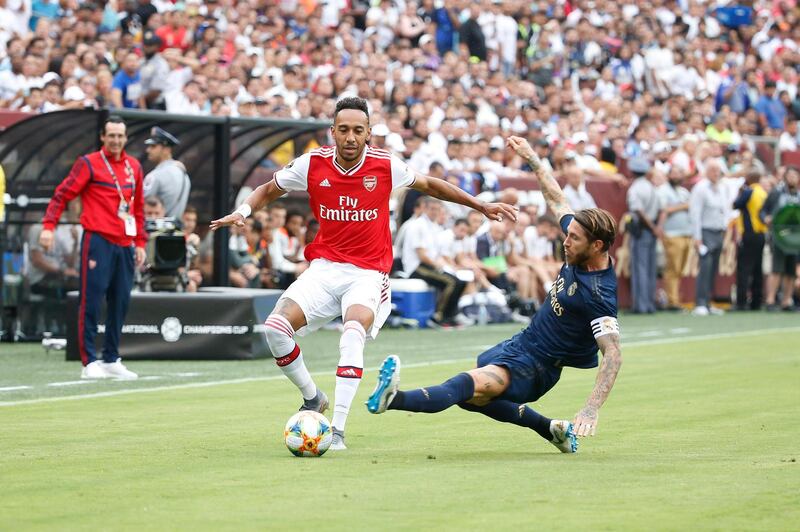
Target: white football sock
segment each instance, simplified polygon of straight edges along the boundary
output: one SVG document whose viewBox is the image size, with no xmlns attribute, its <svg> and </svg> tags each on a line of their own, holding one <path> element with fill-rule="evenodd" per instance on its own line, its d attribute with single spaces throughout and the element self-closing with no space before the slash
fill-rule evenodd
<svg viewBox="0 0 800 532">
<path fill-rule="evenodd" d="M 366 337 L 366 333 L 363 327 L 359 322 L 352 320 L 345 323 L 343 332 L 340 341 L 340 359 L 336 374 L 336 380 L 334 404 L 334 412 L 332 420 L 332 426 L 339 430 L 344 430 L 347 417 L 350 407 L 355 396 L 361 380 L 363 371 L 363 354 Z"/>
<path fill-rule="evenodd" d="M 317 391 L 316 386 L 304 363 L 302 353 L 299 347 L 293 339 L 293 328 L 287 319 L 280 315 L 272 314 L 265 322 L 265 327 L 267 342 L 278 366 L 281 370 L 300 391 L 304 399 L 309 400 L 315 398 Z"/>
</svg>

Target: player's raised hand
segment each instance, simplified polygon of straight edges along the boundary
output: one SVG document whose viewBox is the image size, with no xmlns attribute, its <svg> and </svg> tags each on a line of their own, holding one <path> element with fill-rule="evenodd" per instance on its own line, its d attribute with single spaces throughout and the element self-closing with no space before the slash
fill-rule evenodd
<svg viewBox="0 0 800 532">
<path fill-rule="evenodd" d="M 597 408 L 592 406 L 585 406 L 582 410 L 577 413 L 573 421 L 573 425 L 576 436 L 580 437 L 591 436 L 595 435 L 599 415 Z"/>
<path fill-rule="evenodd" d="M 488 203 L 484 205 L 483 214 L 489 219 L 497 221 L 501 221 L 505 218 L 509 218 L 515 221 L 517 220 L 517 214 L 518 208 L 509 204 L 501 203 Z"/>
<path fill-rule="evenodd" d="M 243 215 L 237 212 L 234 212 L 220 219 L 215 220 L 211 221 L 210 227 L 212 231 L 214 231 L 221 227 L 235 225 L 238 227 L 243 227 L 245 224 L 245 219 Z"/>
<path fill-rule="evenodd" d="M 540 160 L 526 139 L 515 136 L 510 136 L 507 140 L 507 145 L 511 148 L 522 158 L 527 161 L 538 163 Z"/>
</svg>

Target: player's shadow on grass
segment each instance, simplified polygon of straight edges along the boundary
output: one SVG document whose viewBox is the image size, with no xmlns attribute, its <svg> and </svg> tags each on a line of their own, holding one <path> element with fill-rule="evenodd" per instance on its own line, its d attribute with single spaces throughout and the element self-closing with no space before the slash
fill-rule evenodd
<svg viewBox="0 0 800 532">
<path fill-rule="evenodd" d="M 480 449 L 459 451 L 445 450 L 438 451 L 432 448 L 427 455 L 421 455 L 427 460 L 432 462 L 441 461 L 450 461 L 455 460 L 467 462 L 475 462 L 484 465 L 488 463 L 502 464 L 506 463 L 513 464 L 518 464 L 523 460 L 531 461 L 532 460 L 545 459 L 549 460 L 556 457 L 560 454 L 557 450 L 544 447 L 541 449 L 535 449 L 532 443 L 529 448 L 526 446 L 519 449 L 509 451 L 493 450 L 484 450 Z"/>
</svg>

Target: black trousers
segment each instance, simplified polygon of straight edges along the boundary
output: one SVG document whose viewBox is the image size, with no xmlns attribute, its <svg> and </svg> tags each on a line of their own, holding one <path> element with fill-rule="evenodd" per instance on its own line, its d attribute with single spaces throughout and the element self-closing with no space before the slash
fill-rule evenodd
<svg viewBox="0 0 800 532">
<path fill-rule="evenodd" d="M 436 311 L 434 315 L 434 319 L 440 322 L 452 319 L 458 313 L 458 302 L 466 286 L 465 282 L 458 280 L 454 275 L 442 272 L 421 263 L 411 275 L 411 277 L 421 279 L 430 285 L 438 289 L 437 304 Z"/>
<path fill-rule="evenodd" d="M 762 266 L 765 241 L 765 234 L 750 233 L 744 235 L 738 247 L 737 254 L 737 272 L 736 276 L 737 286 L 737 296 L 736 307 L 741 310 L 746 309 L 748 305 L 748 292 L 750 293 L 749 308 L 755 310 L 760 309 L 763 299 L 763 271 Z"/>
</svg>

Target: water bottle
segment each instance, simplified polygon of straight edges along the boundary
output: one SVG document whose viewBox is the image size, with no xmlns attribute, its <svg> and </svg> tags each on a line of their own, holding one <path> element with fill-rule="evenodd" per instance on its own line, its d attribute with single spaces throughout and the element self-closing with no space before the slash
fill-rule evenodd
<svg viewBox="0 0 800 532">
<path fill-rule="evenodd" d="M 489 315 L 487 307 L 485 304 L 480 304 L 478 311 L 478 325 L 486 325 L 489 321 Z"/>
<path fill-rule="evenodd" d="M 480 325 L 485 325 L 489 323 L 489 318 L 490 318 L 488 310 L 486 303 L 486 296 L 483 294 L 476 294 L 476 301 L 478 305 L 477 323 Z"/>
</svg>

